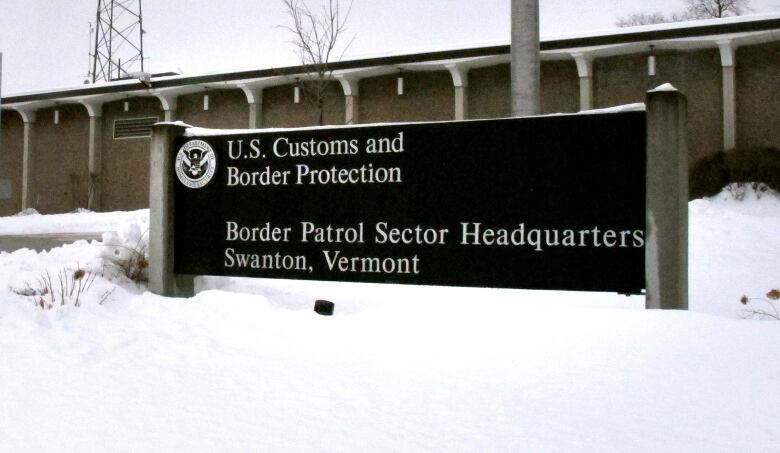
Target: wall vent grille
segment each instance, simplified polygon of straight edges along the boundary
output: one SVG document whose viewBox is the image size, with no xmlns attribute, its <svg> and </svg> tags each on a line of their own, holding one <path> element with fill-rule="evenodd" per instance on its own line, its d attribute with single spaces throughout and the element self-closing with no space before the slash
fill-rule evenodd
<svg viewBox="0 0 780 453">
<path fill-rule="evenodd" d="M 138 118 L 115 120 L 114 125 L 114 130 L 113 135 L 114 139 L 143 138 L 151 137 L 152 133 L 152 126 L 159 121 L 158 117 L 146 117 L 144 118 Z"/>
</svg>

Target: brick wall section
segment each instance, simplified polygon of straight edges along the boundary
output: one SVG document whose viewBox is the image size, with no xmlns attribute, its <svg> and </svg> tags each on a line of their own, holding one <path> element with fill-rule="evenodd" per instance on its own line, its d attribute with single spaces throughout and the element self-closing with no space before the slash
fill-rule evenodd
<svg viewBox="0 0 780 453">
<path fill-rule="evenodd" d="M 248 124 L 249 109 L 246 97 L 241 90 L 235 89 L 231 90 L 212 90 L 205 92 L 178 96 L 176 119 L 194 126 L 213 128 L 224 128 L 231 129 L 246 128 Z M 209 94 L 209 111 L 203 111 L 203 98 L 205 94 Z"/>
<path fill-rule="evenodd" d="M 510 81 L 510 67 L 508 63 L 481 68 L 475 68 L 469 71 L 469 118 L 475 119 L 507 117 L 511 116 Z M 575 112 L 579 110 L 579 81 L 575 62 L 567 60 L 556 61 L 542 61 L 540 72 L 541 84 L 541 104 L 542 113 L 564 113 Z"/>
<path fill-rule="evenodd" d="M 38 109 L 33 141 L 35 158 L 33 206 L 42 213 L 57 213 L 68 212 L 80 207 L 86 209 L 89 186 L 88 157 L 89 115 L 83 105 L 69 104 L 56 107 L 60 112 L 60 124 L 54 125 L 54 108 Z"/>
<path fill-rule="evenodd" d="M 579 81 L 576 64 L 573 60 L 562 60 L 558 61 L 543 61 L 540 68 L 541 80 L 541 106 L 543 114 L 554 113 L 569 113 L 579 111 Z"/>
<path fill-rule="evenodd" d="M 306 90 L 301 89 L 301 101 L 297 105 L 293 101 L 294 88 L 292 84 L 264 88 L 263 93 L 263 103 L 261 124 L 262 128 L 287 127 L 301 127 L 318 125 L 319 121 L 316 107 L 307 99 Z M 345 101 L 341 85 L 334 81 L 328 85 L 324 93 L 324 109 L 323 124 L 328 125 L 340 125 L 345 123 Z M 246 98 L 243 103 L 246 105 Z"/>
<path fill-rule="evenodd" d="M 780 148 L 780 42 L 764 44 L 737 48 L 736 59 L 737 113 L 737 144 L 739 148 L 766 147 Z"/>
<path fill-rule="evenodd" d="M 102 193 L 101 211 L 146 209 L 149 204 L 149 164 L 150 138 L 136 138 L 114 139 L 113 134 L 115 120 L 138 118 L 155 117 L 161 121 L 165 119 L 158 98 L 129 98 L 129 111 L 124 112 L 124 100 L 103 104 L 103 135 L 102 139 L 103 149 L 101 168 L 101 181 L 104 186 Z"/>
<path fill-rule="evenodd" d="M 2 152 L 0 152 L 0 179 L 6 179 L 11 181 L 11 199 L 0 199 L 0 216 L 10 215 L 21 211 L 23 147 L 23 122 L 19 114 L 13 111 L 4 110 L 1 115 L 2 125 L 0 129 L 2 132 Z"/>
<path fill-rule="evenodd" d="M 404 79 L 404 95 L 397 95 L 397 74 L 360 79 L 359 85 L 359 119 L 361 123 L 428 121 L 437 121 L 452 120 L 454 116 L 454 90 L 451 74 L 447 71 L 439 71 L 421 72 L 407 71 L 403 73 Z"/>
<path fill-rule="evenodd" d="M 510 86 L 510 64 L 502 64 L 487 67 L 471 69 L 468 74 L 469 80 L 469 118 L 476 119 L 511 117 Z"/>
<path fill-rule="evenodd" d="M 644 102 L 646 91 L 667 82 L 672 84 L 686 96 L 688 103 L 688 145 L 690 162 L 694 163 L 702 157 L 723 150 L 722 120 L 722 74 L 718 49 L 691 52 L 673 51 L 659 52 L 657 56 L 657 70 L 655 78 L 647 75 L 647 53 L 598 59 L 594 63 L 594 89 L 595 107 L 600 108 L 630 103 Z"/>
</svg>

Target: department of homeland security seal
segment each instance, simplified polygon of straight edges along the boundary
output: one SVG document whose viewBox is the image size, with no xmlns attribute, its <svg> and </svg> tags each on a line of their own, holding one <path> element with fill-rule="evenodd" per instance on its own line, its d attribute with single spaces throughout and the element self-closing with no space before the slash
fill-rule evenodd
<svg viewBox="0 0 780 453">
<path fill-rule="evenodd" d="M 204 141 L 200 140 L 190 140 L 181 147 L 178 152 L 175 161 L 175 168 L 176 174 L 180 182 L 189 188 L 196 189 L 205 186 L 212 178 L 216 169 L 216 156 L 212 147 Z"/>
</svg>

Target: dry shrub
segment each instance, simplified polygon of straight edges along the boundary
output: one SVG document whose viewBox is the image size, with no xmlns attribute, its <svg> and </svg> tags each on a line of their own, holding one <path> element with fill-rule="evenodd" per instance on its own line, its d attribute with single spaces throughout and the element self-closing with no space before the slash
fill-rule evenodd
<svg viewBox="0 0 780 453">
<path fill-rule="evenodd" d="M 88 292 L 98 274 L 77 266 L 76 269 L 62 268 L 53 278 L 49 271 L 42 273 L 34 284 L 25 283 L 24 287 L 14 290 L 14 293 L 32 298 L 36 307 L 46 310 L 51 309 L 56 306 L 72 305 L 78 308 L 81 304 L 82 296 Z M 101 299 L 100 304 L 104 301 L 108 294 L 105 294 Z"/>
<path fill-rule="evenodd" d="M 756 319 L 768 319 L 780 321 L 780 310 L 776 304 L 780 304 L 780 289 L 775 288 L 771 290 L 766 294 L 766 298 L 749 298 L 744 294 L 739 302 L 744 306 L 743 315 L 745 318 Z"/>
<path fill-rule="evenodd" d="M 135 282 L 147 281 L 148 277 L 147 270 L 149 265 L 147 256 L 146 249 L 139 246 L 133 247 L 120 246 L 114 249 L 112 255 L 109 259 L 109 265 L 120 271 L 125 276 L 129 279 Z M 124 253 L 121 252 L 124 248 Z"/>
<path fill-rule="evenodd" d="M 105 233 L 103 237 L 104 248 L 102 256 L 107 265 L 114 269 L 120 274 L 135 282 L 142 282 L 148 280 L 148 230 L 141 231 L 139 225 L 131 225 L 127 230 L 119 233 Z"/>
</svg>

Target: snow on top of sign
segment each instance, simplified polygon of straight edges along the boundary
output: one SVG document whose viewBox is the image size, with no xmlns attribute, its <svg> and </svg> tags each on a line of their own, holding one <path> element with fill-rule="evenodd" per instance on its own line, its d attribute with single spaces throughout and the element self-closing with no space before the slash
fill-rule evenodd
<svg viewBox="0 0 780 453">
<path fill-rule="evenodd" d="M 187 128 L 191 128 L 194 127 L 182 121 L 178 120 L 173 122 L 165 121 L 155 123 L 155 125 L 170 125 L 179 126 Z"/>
<path fill-rule="evenodd" d="M 649 91 L 650 92 L 664 92 L 679 91 L 670 83 L 665 83 Z"/>
<path fill-rule="evenodd" d="M 578 114 L 599 114 L 616 113 L 636 111 L 645 111 L 646 108 L 644 103 L 631 103 L 633 104 L 628 104 L 604 108 L 596 109 L 584 110 L 577 113 Z"/>
<path fill-rule="evenodd" d="M 159 124 L 173 124 L 188 127 L 183 135 L 186 137 L 196 137 L 245 134 L 277 132 L 326 129 L 336 129 L 360 127 L 383 126 L 394 126 L 418 124 L 447 123 L 455 122 L 451 121 L 434 121 L 426 122 L 422 121 L 416 122 L 371 123 L 351 125 L 337 125 L 313 126 L 294 128 L 274 128 L 252 129 L 216 129 L 192 126 L 186 124 L 179 121 L 172 123 L 156 123 Z M 536 118 L 543 117 L 555 117 L 569 115 L 596 114 L 607 114 L 637 111 L 645 111 L 645 103 L 633 103 L 605 108 L 588 110 L 572 113 L 557 113 L 532 116 Z M 492 119 L 476 119 L 464 120 L 469 122 L 482 121 L 491 121 L 515 118 L 494 118 Z"/>
<path fill-rule="evenodd" d="M 273 128 L 251 129 L 218 129 L 190 126 L 189 125 L 184 134 L 185 137 L 198 137 L 209 136 L 230 135 L 247 134 L 264 132 L 280 132 L 292 130 L 313 130 L 324 129 L 345 128 L 354 127 L 357 125 L 330 125 L 326 126 L 313 126 L 294 128 Z M 368 124 L 361 124 L 358 126 L 368 126 Z"/>
</svg>

